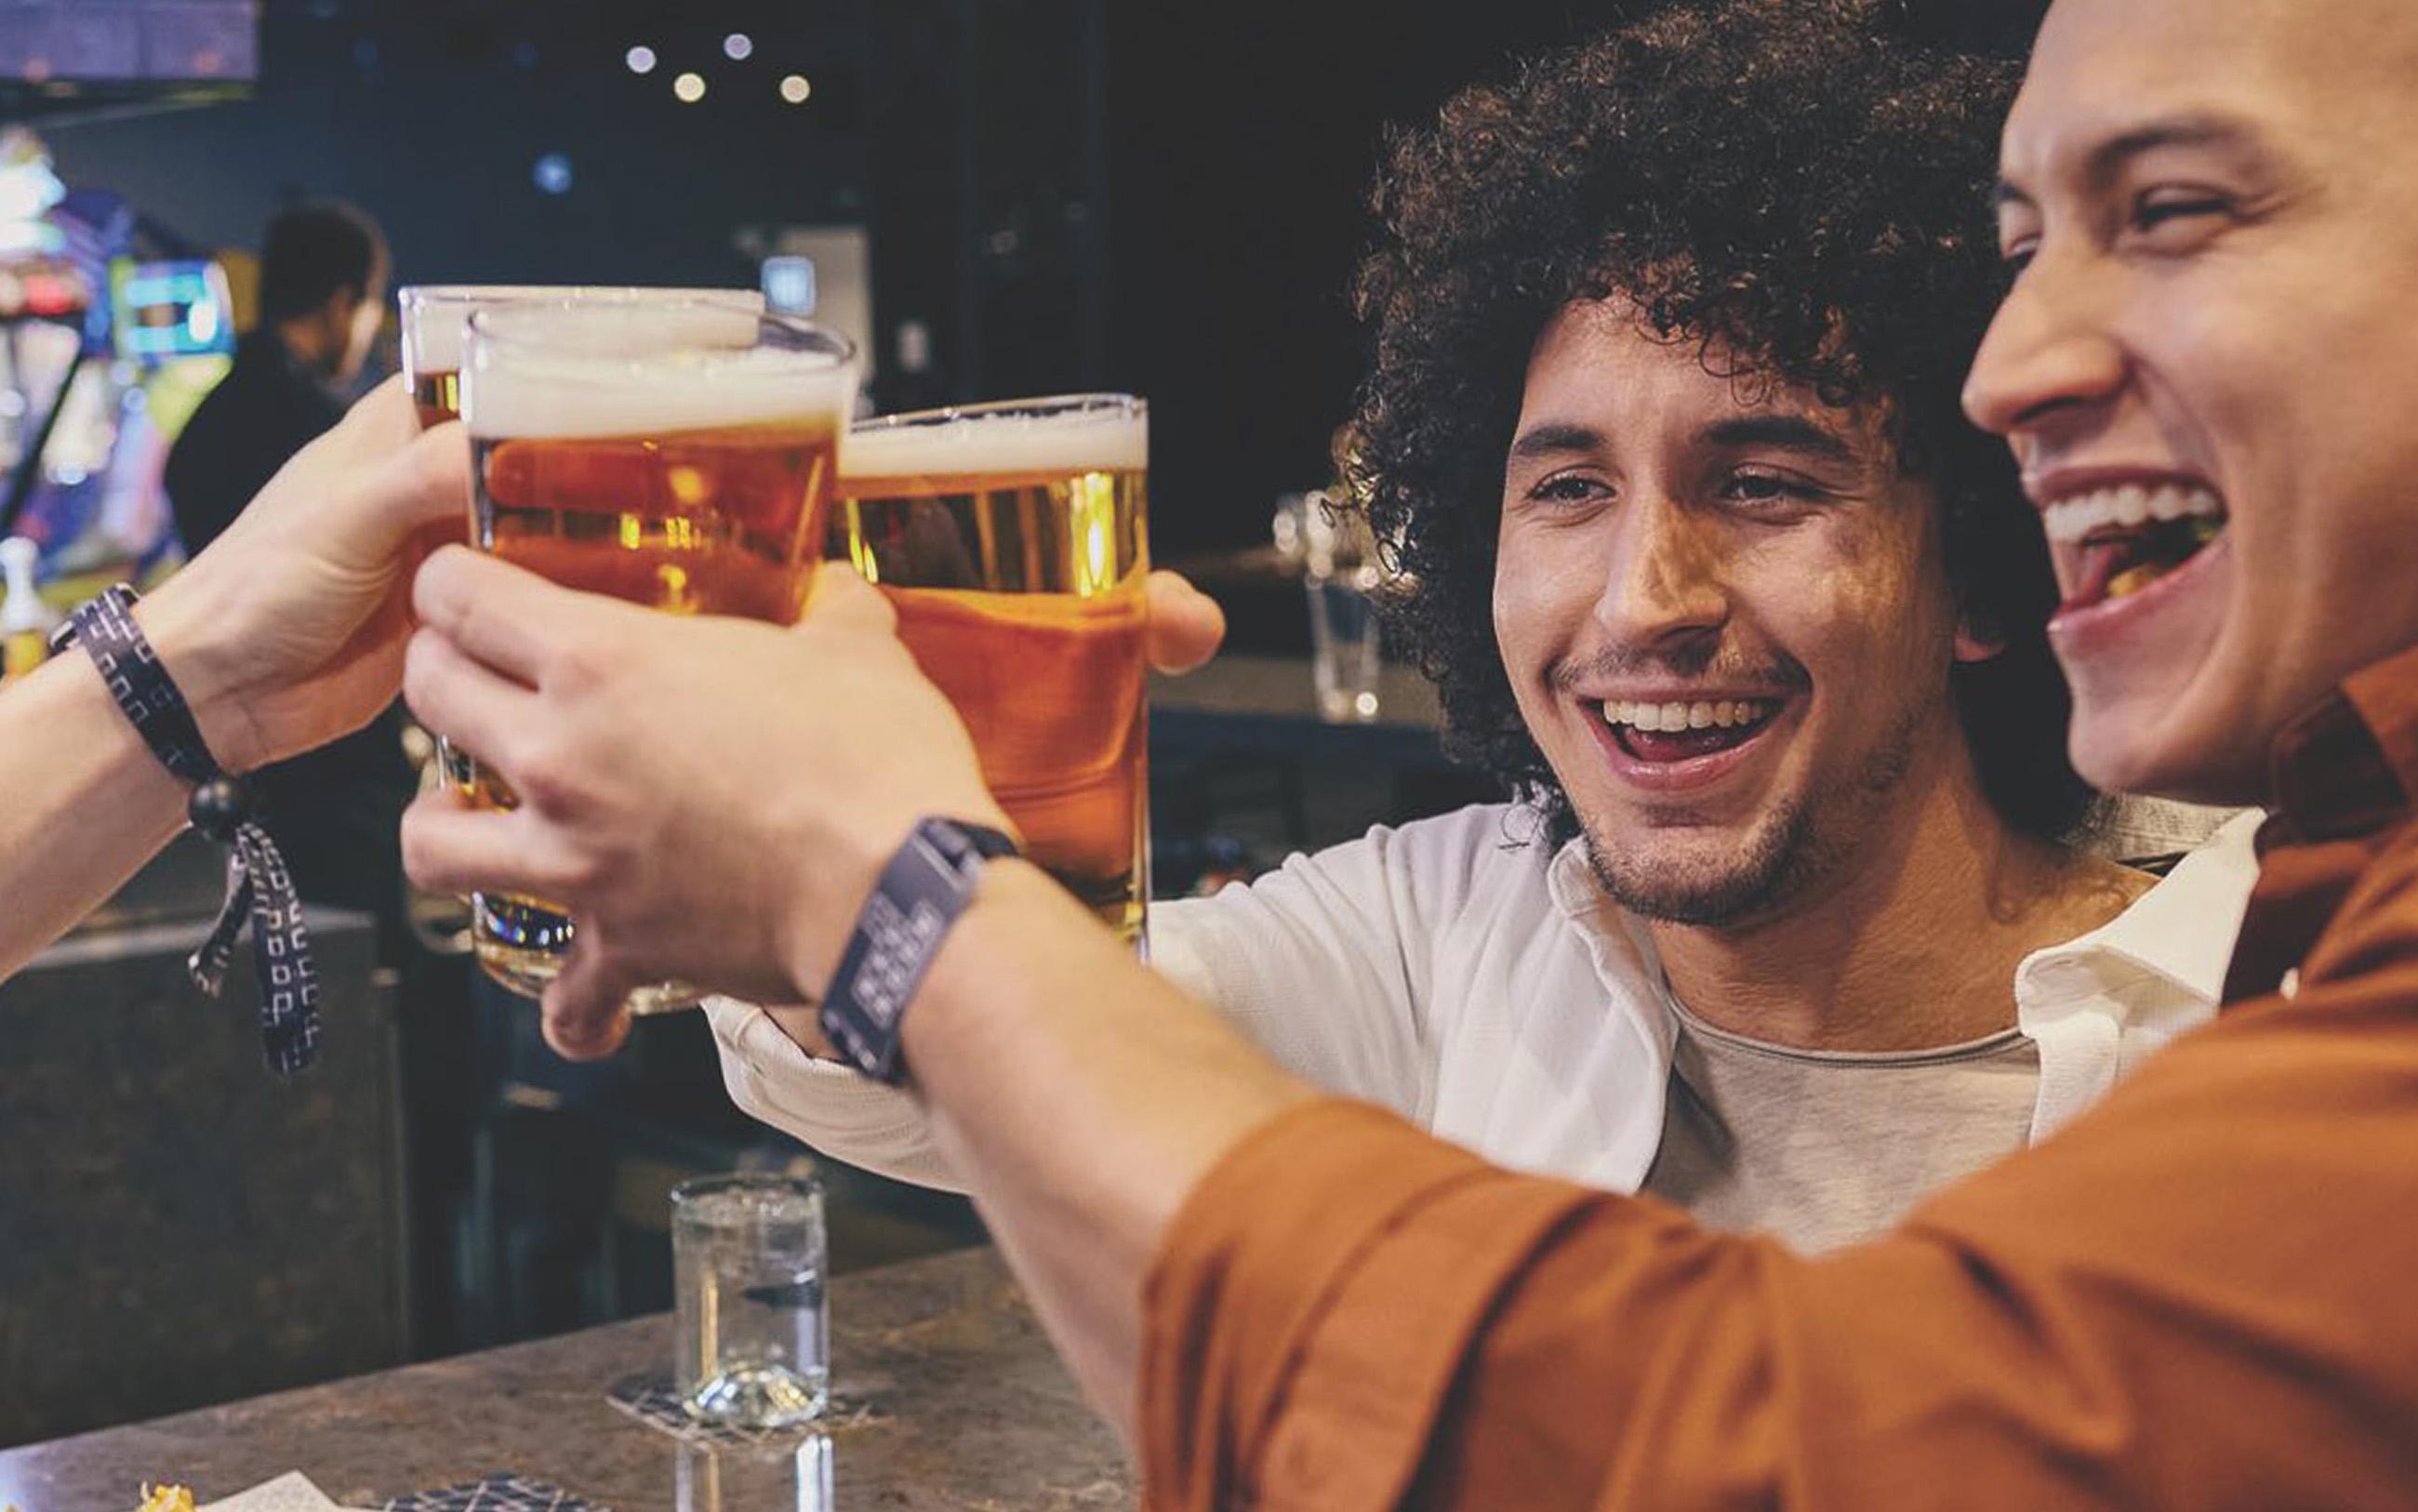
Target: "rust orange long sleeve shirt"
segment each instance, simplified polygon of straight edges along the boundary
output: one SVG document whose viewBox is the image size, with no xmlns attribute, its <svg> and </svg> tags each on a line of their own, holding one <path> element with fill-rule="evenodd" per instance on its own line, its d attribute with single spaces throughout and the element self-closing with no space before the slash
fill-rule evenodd
<svg viewBox="0 0 2418 1512">
<path fill-rule="evenodd" d="M 1616 1508 L 2350 1508 L 2418 1507 L 2418 651 L 2366 669 L 2279 741 L 2261 876 L 2235 960 L 2232 1006 L 2214 1026 L 2180 1040 L 2088 1116 L 2046 1142 L 1938 1196 L 1885 1239 L 1814 1260 L 1759 1238 L 1708 1233 L 1668 1206 L 1501 1171 L 1360 1104 L 1318 1102 L 1274 1120 L 1230 1154 L 1186 1203 L 1149 1278 L 1140 1413 L 1146 1503 L 1159 1512 Z"/>
</svg>

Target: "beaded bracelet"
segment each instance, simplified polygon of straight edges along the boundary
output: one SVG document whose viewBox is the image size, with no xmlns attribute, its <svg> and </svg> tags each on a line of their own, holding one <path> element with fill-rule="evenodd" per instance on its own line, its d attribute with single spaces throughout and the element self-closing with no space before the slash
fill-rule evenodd
<svg viewBox="0 0 2418 1512">
<path fill-rule="evenodd" d="M 208 839 L 228 848 L 226 895 L 213 929 L 187 964 L 191 981 L 209 997 L 220 995 L 237 938 L 249 918 L 260 996 L 260 1026 L 266 1060 L 280 1076 L 292 1076 L 315 1061 L 319 1032 L 318 989 L 300 905 L 282 854 L 255 817 L 249 787 L 221 769 L 208 751 L 191 710 L 132 617 L 137 594 L 121 583 L 75 609 L 52 638 L 54 652 L 77 644 L 88 653 L 122 711 L 163 766 L 179 780 L 194 785 L 187 813 L 193 827 Z"/>
</svg>

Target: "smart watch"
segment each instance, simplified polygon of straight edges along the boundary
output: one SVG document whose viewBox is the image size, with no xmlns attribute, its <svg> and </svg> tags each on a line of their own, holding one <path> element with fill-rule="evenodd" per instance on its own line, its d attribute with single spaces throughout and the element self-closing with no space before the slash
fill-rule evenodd
<svg viewBox="0 0 2418 1512">
<path fill-rule="evenodd" d="M 986 861 L 1020 854 L 1013 839 L 993 828 L 929 816 L 919 822 L 881 872 L 819 1007 L 820 1025 L 834 1046 L 864 1075 L 894 1085 L 905 1079 L 899 1048 L 902 1017 L 954 922 L 969 904 Z"/>
</svg>

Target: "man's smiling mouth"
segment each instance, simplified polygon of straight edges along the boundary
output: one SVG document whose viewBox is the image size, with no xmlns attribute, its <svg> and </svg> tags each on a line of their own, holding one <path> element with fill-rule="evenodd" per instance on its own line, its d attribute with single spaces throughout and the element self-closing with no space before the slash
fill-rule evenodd
<svg viewBox="0 0 2418 1512">
<path fill-rule="evenodd" d="M 2071 565 L 2064 608 L 2076 609 L 2131 597 L 2178 570 L 2225 533 L 2229 517 L 2215 491 L 2194 483 L 2164 482 L 2153 485 L 2135 482 L 2098 488 L 2068 496 L 2043 507 L 2043 519 L 2048 539 Z"/>
<path fill-rule="evenodd" d="M 1768 698 L 1652 702 L 1610 699 L 1597 708 L 1623 752 L 1639 761 L 1660 764 L 1690 760 L 1743 745 L 1763 729 L 1783 707 L 1783 700 Z"/>
</svg>

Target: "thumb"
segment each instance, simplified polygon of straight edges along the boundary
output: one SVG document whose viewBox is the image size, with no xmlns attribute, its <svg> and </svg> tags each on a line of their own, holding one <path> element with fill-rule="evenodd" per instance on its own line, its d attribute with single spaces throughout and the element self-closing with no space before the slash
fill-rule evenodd
<svg viewBox="0 0 2418 1512">
<path fill-rule="evenodd" d="M 586 644 L 603 616 L 614 613 L 644 615 L 650 611 L 562 588 L 517 566 L 459 545 L 448 545 L 430 557 L 414 578 L 411 605 L 418 622 L 439 634 L 470 658 L 528 687 L 542 686 L 551 664 L 564 649 Z"/>
<path fill-rule="evenodd" d="M 1151 666 L 1163 673 L 1182 673 L 1193 670 L 1212 659 L 1222 643 L 1226 629 L 1225 615 L 1220 605 L 1178 573 L 1163 570 L 1151 573 L 1147 584 L 1149 616 L 1148 650 Z"/>
<path fill-rule="evenodd" d="M 826 561 L 818 566 L 807 610 L 800 624 L 888 635 L 895 633 L 896 614 L 888 598 L 846 562 Z"/>
<path fill-rule="evenodd" d="M 541 1006 L 543 1031 L 548 1046 L 566 1060 L 576 1061 L 599 1061 L 615 1053 L 627 1039 L 632 1022 L 626 1002 L 634 985 L 604 960 L 604 954 L 591 947 L 592 937 L 585 929 L 576 938 L 555 980 L 547 986 Z"/>
</svg>

